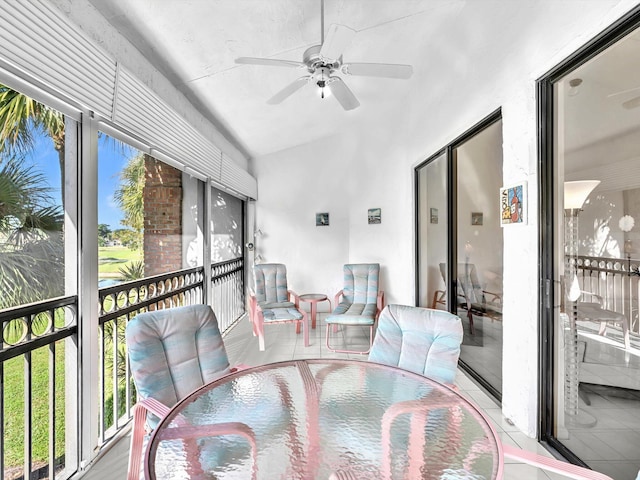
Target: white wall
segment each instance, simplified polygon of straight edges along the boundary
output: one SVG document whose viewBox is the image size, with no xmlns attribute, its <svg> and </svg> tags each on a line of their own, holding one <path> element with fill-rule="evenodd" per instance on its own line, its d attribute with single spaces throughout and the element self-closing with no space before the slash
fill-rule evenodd
<svg viewBox="0 0 640 480">
<path fill-rule="evenodd" d="M 413 81 L 425 94 L 407 96 L 404 116 L 371 118 L 363 128 L 346 130 L 344 135 L 252 160 L 254 171 L 259 183 L 259 200 L 256 211 L 257 225 L 266 233 L 260 247 L 264 260 L 287 263 L 291 285 L 300 291 L 332 294 L 340 287 L 342 263 L 376 261 L 382 264 L 382 284 L 390 303 L 414 304 L 414 208 L 413 167 L 500 106 L 503 113 L 503 185 L 528 181 L 528 225 L 504 229 L 504 309 L 503 412 L 524 432 L 534 437 L 537 427 L 538 328 L 537 177 L 535 80 L 637 4 L 630 0 L 542 0 L 533 2 L 482 1 L 465 3 L 463 9 L 476 10 L 466 25 L 453 20 L 441 28 L 459 32 L 459 43 L 444 45 L 428 40 L 414 47 L 430 57 L 428 64 L 416 65 Z M 366 225 L 367 208 L 382 207 L 382 225 Z M 321 211 L 331 212 L 331 227 L 314 227 L 314 214 Z M 380 91 L 380 101 L 384 103 L 384 91 Z"/>
</svg>

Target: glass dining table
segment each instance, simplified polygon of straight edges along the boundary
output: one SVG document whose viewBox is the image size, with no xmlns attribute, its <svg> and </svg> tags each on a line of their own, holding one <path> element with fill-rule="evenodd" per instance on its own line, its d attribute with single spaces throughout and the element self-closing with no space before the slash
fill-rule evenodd
<svg viewBox="0 0 640 480">
<path fill-rule="evenodd" d="M 502 479 L 503 457 L 501 444 L 492 425 L 480 410 L 453 389 L 425 377 L 397 368 L 365 361 L 328 359 L 304 359 L 270 364 L 246 369 L 226 376 L 200 388 L 177 404 L 152 433 L 145 456 L 145 478 L 150 479 L 391 479 Z"/>
</svg>

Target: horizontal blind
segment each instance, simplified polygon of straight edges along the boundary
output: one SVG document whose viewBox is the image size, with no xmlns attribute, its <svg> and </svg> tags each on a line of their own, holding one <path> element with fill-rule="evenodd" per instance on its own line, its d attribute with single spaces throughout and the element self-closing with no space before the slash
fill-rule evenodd
<svg viewBox="0 0 640 480">
<path fill-rule="evenodd" d="M 149 145 L 149 153 L 201 178 L 209 178 L 251 198 L 256 198 L 257 187 L 255 179 L 229 158 L 223 163 L 221 150 L 148 87 L 103 50 L 76 25 L 46 0 L 4 0 L 0 20 L 0 65 L 10 66 L 12 72 L 24 73 L 25 80 L 32 80 L 35 86 L 64 101 L 70 100 L 79 110 L 91 111 L 107 121 L 113 132 L 119 130 Z"/>
<path fill-rule="evenodd" d="M 257 199 L 257 183 L 255 178 L 241 168 L 234 162 L 226 156 L 222 155 L 222 165 L 220 177 L 220 182 L 225 185 L 253 199 Z"/>
<path fill-rule="evenodd" d="M 152 148 L 162 152 L 166 155 L 175 159 L 182 164 L 213 178 L 219 180 L 221 161 L 221 151 L 196 130 L 182 117 L 149 88 L 124 68 L 120 66 L 118 75 L 117 94 L 113 118 L 113 122 L 149 142 Z"/>
<path fill-rule="evenodd" d="M 0 55 L 3 59 L 28 75 L 37 79 L 53 91 L 78 102 L 79 106 L 95 112 L 101 115 L 110 116 L 113 106 L 116 66 L 116 62 L 92 42 L 65 16 L 47 2 L 35 2 L 27 0 L 7 0 L 3 2 L 0 18 Z"/>
</svg>

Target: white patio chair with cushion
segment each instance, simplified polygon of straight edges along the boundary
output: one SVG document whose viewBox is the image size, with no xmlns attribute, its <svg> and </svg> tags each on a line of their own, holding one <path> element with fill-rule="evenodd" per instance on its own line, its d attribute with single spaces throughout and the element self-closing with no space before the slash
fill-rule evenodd
<svg viewBox="0 0 640 480">
<path fill-rule="evenodd" d="M 133 423 L 127 480 L 139 479 L 145 433 L 152 430 L 176 403 L 198 388 L 235 370 L 230 366 L 215 315 L 208 305 L 191 305 L 138 314 L 127 325 L 125 333 L 131 372 L 135 383 L 138 399 L 133 411 Z M 252 432 L 247 426 L 236 422 L 207 427 L 202 436 L 240 435 L 246 438 L 254 450 L 255 441 Z M 188 448 L 193 459 L 197 462 L 197 448 Z M 196 438 L 186 440 L 195 446 Z"/>
<path fill-rule="evenodd" d="M 384 308 L 379 317 L 375 339 L 368 360 L 374 362 L 399 367 L 428 377 L 445 384 L 454 385 L 463 334 L 462 322 L 459 317 L 446 311 L 399 305 L 389 305 Z"/>
<path fill-rule="evenodd" d="M 253 267 L 255 280 L 255 292 L 250 293 L 250 316 L 253 326 L 253 335 L 259 337 L 259 347 L 260 351 L 265 351 L 264 330 L 264 324 L 291 323 L 296 323 L 296 333 L 300 333 L 300 325 L 303 329 L 305 347 L 309 345 L 309 325 L 306 311 L 299 309 L 299 296 L 293 291 L 288 289 L 287 282 L 287 272 L 284 264 L 273 264 L 258 264 Z"/>
<path fill-rule="evenodd" d="M 328 349 L 334 352 L 368 354 L 373 342 L 374 326 L 378 316 L 384 305 L 384 292 L 379 290 L 379 275 L 380 267 L 378 263 L 372 264 L 345 264 L 343 268 L 344 278 L 344 288 L 335 295 L 335 308 L 325 321 L 327 325 L 326 332 L 326 344 Z M 336 333 L 338 325 L 347 326 L 364 326 L 369 327 L 369 347 L 363 351 L 358 350 L 338 349 L 330 346 L 330 326 Z"/>
</svg>

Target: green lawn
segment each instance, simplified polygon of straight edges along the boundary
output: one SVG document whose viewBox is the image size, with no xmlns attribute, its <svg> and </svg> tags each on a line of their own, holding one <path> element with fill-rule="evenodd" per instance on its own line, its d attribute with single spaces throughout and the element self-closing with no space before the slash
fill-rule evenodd
<svg viewBox="0 0 640 480">
<path fill-rule="evenodd" d="M 119 269 L 124 267 L 129 264 L 134 262 L 143 260 L 143 256 L 141 251 L 133 251 L 126 247 L 118 246 L 112 247 L 99 247 L 99 276 L 106 276 L 118 274 Z"/>
</svg>

